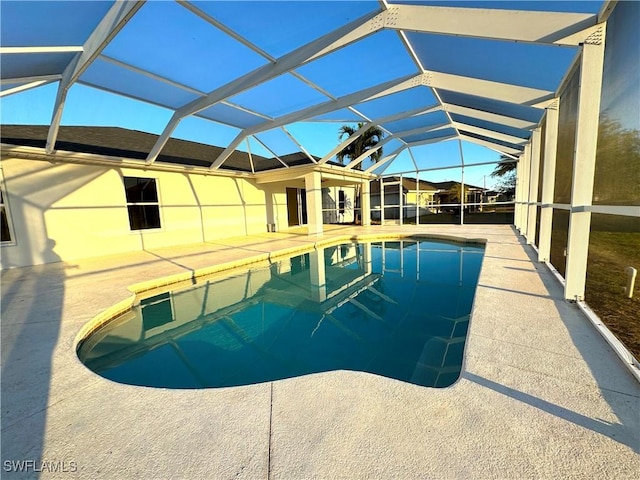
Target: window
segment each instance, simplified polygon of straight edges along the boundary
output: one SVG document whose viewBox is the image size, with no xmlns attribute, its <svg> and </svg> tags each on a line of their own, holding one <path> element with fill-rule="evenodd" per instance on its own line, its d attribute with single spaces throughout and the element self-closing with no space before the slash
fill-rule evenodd
<svg viewBox="0 0 640 480">
<path fill-rule="evenodd" d="M 124 177 L 124 182 L 126 197 L 129 220 L 131 230 L 137 230 L 161 228 L 159 204 L 155 178 Z"/>
<path fill-rule="evenodd" d="M 170 293 L 165 293 L 146 299 L 142 299 L 140 303 L 142 311 L 143 329 L 147 331 L 169 323 L 173 321 L 173 312 Z"/>
<path fill-rule="evenodd" d="M 345 193 L 343 190 L 339 190 L 339 212 L 340 214 L 344 214 L 345 210 Z"/>
<path fill-rule="evenodd" d="M 13 237 L 11 231 L 10 221 L 9 216 L 8 206 L 5 202 L 6 200 L 4 188 L 1 184 L 0 186 L 0 218 L 1 234 L 0 239 L 1 243 L 9 243 L 13 241 Z"/>
</svg>

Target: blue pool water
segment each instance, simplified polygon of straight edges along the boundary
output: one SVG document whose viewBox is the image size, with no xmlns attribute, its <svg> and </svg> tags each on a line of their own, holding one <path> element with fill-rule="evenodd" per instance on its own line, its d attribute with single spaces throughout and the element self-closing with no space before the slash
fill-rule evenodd
<svg viewBox="0 0 640 480">
<path fill-rule="evenodd" d="M 130 311 L 96 331 L 79 346 L 78 355 L 85 365 L 103 377 L 126 384 L 174 388 L 198 388 L 239 386 L 334 370 L 363 371 L 425 386 L 446 387 L 455 382 L 460 374 L 470 314 L 484 251 L 484 246 L 429 240 L 404 240 L 332 246 L 284 259 L 271 265 L 204 281 L 200 284 L 143 299 Z"/>
</svg>

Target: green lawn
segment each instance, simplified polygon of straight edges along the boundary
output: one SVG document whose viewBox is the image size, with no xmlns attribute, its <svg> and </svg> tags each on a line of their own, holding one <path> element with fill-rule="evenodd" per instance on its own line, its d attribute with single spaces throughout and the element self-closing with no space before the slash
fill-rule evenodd
<svg viewBox="0 0 640 480">
<path fill-rule="evenodd" d="M 630 266 L 640 270 L 640 231 L 598 231 L 598 222 L 594 220 L 594 226 L 590 238 L 585 300 L 591 308 L 636 357 L 640 359 L 640 279 L 636 280 L 635 296 L 630 299 L 625 297 L 624 292 L 626 282 L 625 267 Z M 619 217 L 627 224 L 621 226 L 620 230 L 637 230 L 633 225 L 635 219 Z"/>
</svg>

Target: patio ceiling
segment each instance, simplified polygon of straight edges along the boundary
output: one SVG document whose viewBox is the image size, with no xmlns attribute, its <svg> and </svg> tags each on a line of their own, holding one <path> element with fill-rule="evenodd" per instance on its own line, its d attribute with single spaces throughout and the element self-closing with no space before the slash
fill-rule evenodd
<svg viewBox="0 0 640 480">
<path fill-rule="evenodd" d="M 413 159 L 423 151 L 419 147 L 439 142 L 464 141 L 478 144 L 517 159 L 578 56 L 581 43 L 597 32 L 599 16 L 607 7 L 601 2 L 484 2 L 268 1 L 38 2 L 2 1 L 0 38 L 2 97 L 54 82 L 59 82 L 46 148 L 53 152 L 69 89 L 78 83 L 170 109 L 171 117 L 145 161 L 152 165 L 182 120 L 193 117 L 227 127 L 236 137 L 222 146 L 213 137 L 210 144 L 226 147 L 210 164 L 215 171 L 242 145 L 255 145 L 275 159 L 301 150 L 313 162 L 324 164 L 365 129 L 328 151 L 321 159 L 307 153 L 304 139 L 294 131 L 302 123 L 335 122 L 335 134 L 343 123 L 378 125 L 386 132 L 383 158 L 375 165 L 365 157 L 344 167 L 352 170 L 360 161 L 365 169 L 378 174 L 407 149 Z"/>
</svg>

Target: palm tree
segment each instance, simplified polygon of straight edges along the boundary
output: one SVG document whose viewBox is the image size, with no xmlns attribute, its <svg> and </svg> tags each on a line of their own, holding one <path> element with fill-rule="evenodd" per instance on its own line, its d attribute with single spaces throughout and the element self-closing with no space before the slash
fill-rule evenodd
<svg viewBox="0 0 640 480">
<path fill-rule="evenodd" d="M 337 160 L 343 165 L 346 158 L 349 162 L 354 160 L 369 150 L 375 147 L 384 137 L 384 133 L 380 127 L 374 125 L 361 134 L 355 141 L 351 143 L 336 155 Z M 338 139 L 341 141 L 349 137 L 365 125 L 359 122 L 355 128 L 349 125 L 343 125 L 340 129 Z M 375 163 L 382 157 L 382 148 L 371 154 L 369 158 Z M 353 168 L 360 170 L 362 169 L 362 162 L 357 165 Z"/>
<path fill-rule="evenodd" d="M 496 185 L 496 188 L 501 194 L 509 199 L 515 194 L 516 176 L 516 172 L 517 162 L 508 156 L 502 155 L 499 163 L 495 166 L 494 171 L 489 175 L 492 177 L 497 177 L 500 179 Z"/>
<path fill-rule="evenodd" d="M 376 146 L 384 138 L 384 133 L 380 127 L 373 125 L 365 131 L 355 140 L 338 153 L 336 155 L 337 160 L 344 165 L 345 159 L 351 162 Z M 339 131 L 338 140 L 341 141 L 351 136 L 363 127 L 365 123 L 358 123 L 356 128 L 349 125 L 343 125 Z M 360 195 L 360 188 L 357 184 L 355 187 L 355 214 L 354 218 L 356 223 L 359 223 Z M 369 157 L 374 164 L 382 157 L 383 150 L 381 146 L 380 148 L 371 154 Z M 362 161 L 353 167 L 358 170 L 362 170 Z"/>
</svg>

